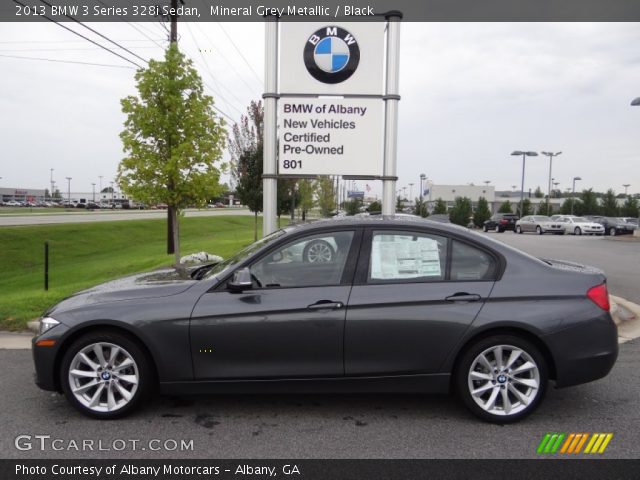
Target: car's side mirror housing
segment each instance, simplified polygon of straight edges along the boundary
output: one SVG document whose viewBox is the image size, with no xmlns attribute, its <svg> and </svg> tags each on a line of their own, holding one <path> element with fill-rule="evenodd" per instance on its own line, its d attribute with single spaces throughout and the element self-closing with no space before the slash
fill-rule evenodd
<svg viewBox="0 0 640 480">
<path fill-rule="evenodd" d="M 241 292 L 245 290 L 251 289 L 253 285 L 252 282 L 250 269 L 245 267 L 235 271 L 233 275 L 232 279 L 228 284 L 228 289 L 233 292 Z"/>
</svg>

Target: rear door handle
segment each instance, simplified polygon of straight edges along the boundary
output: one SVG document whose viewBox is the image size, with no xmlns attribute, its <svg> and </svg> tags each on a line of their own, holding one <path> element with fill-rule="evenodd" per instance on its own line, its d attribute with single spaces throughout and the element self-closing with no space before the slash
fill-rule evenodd
<svg viewBox="0 0 640 480">
<path fill-rule="evenodd" d="M 445 298 L 446 301 L 453 302 L 473 302 L 481 300 L 481 296 L 477 294 L 471 294 L 464 292 L 458 292 L 454 294 Z"/>
<path fill-rule="evenodd" d="M 327 300 L 322 300 L 308 306 L 307 307 L 308 310 L 331 310 L 340 309 L 344 306 L 342 302 L 335 302 Z"/>
</svg>

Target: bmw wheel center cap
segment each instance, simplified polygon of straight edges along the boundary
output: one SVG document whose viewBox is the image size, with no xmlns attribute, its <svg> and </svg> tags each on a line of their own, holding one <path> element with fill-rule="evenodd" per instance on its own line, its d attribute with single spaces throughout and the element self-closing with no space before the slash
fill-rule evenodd
<svg viewBox="0 0 640 480">
<path fill-rule="evenodd" d="M 318 81 L 329 84 L 334 84 L 342 82 L 352 76 L 358 66 L 360 58 L 360 50 L 356 39 L 349 31 L 336 26 L 327 26 L 316 31 L 308 38 L 304 48 L 304 63 L 309 73 Z"/>
</svg>

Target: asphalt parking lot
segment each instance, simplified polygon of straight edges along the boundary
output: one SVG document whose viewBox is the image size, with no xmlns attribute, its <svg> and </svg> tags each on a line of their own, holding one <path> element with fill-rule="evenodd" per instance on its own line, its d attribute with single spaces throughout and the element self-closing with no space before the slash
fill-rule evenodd
<svg viewBox="0 0 640 480">
<path fill-rule="evenodd" d="M 482 233 L 492 238 L 498 240 L 540 258 L 546 258 L 566 260 L 591 265 L 601 269 L 607 274 L 609 293 L 622 297 L 640 305 L 640 240 L 627 235 L 614 237 L 580 236 L 567 235 L 559 236 L 554 235 L 518 234 L 509 231 L 501 233 Z"/>
<path fill-rule="evenodd" d="M 638 458 L 640 454 L 640 394 L 640 340 L 634 340 L 621 346 L 619 359 L 610 376 L 597 382 L 563 390 L 550 389 L 544 403 L 531 417 L 515 425 L 499 426 L 479 422 L 449 396 L 397 395 L 281 395 L 174 397 L 159 398 L 134 415 L 122 420 L 100 422 L 86 418 L 71 408 L 62 396 L 41 391 L 33 384 L 30 352 L 23 350 L 0 350 L 0 380 L 3 392 L 0 396 L 0 408 L 3 418 L 3 434 L 0 438 L 0 457 L 9 458 L 370 458 L 533 458 L 538 444 L 547 432 L 612 432 L 614 437 L 602 458 Z M 184 441 L 193 440 L 193 451 L 150 451 L 150 439 Z M 93 440 L 95 451 L 51 450 L 52 439 L 60 439 L 56 448 L 66 448 L 71 441 Z M 96 450 L 100 439 L 104 448 L 119 448 L 118 440 L 139 440 L 138 450 Z M 22 451 L 14 447 L 15 437 L 30 434 L 32 444 L 38 448 Z M 41 451 L 34 435 L 51 435 L 46 444 L 49 448 Z"/>
</svg>

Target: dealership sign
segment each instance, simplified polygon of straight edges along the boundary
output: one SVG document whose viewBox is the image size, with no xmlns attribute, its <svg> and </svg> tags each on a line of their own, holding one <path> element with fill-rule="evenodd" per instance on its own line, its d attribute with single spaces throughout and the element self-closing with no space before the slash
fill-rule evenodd
<svg viewBox="0 0 640 480">
<path fill-rule="evenodd" d="M 383 102 L 377 99 L 352 99 L 284 98 L 279 101 L 279 175 L 286 175 L 380 175 L 382 171 L 383 153 Z"/>
</svg>

